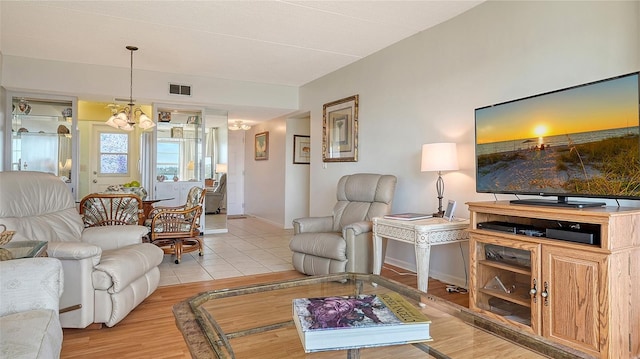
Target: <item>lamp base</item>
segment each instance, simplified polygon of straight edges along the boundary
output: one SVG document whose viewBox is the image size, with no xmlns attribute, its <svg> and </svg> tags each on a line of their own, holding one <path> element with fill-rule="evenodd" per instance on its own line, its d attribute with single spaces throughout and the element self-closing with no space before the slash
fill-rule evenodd
<svg viewBox="0 0 640 359">
<path fill-rule="evenodd" d="M 438 211 L 440 212 L 436 212 L 431 215 L 434 217 L 438 217 L 442 218 L 444 215 L 444 211 Z"/>
</svg>

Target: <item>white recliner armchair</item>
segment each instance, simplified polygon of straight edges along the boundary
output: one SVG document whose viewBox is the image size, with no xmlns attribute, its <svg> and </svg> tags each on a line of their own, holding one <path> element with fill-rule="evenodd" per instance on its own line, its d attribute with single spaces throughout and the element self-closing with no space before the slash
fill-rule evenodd
<svg viewBox="0 0 640 359">
<path fill-rule="evenodd" d="M 310 275 L 319 275 L 344 272 L 372 273 L 373 255 L 372 228 L 372 219 L 390 213 L 397 180 L 395 176 L 375 174 L 354 174 L 343 176 L 339 181 L 337 187 L 337 201 L 332 216 L 299 218 L 293 221 L 294 233 L 289 246 L 293 253 L 292 264 L 297 271 Z"/>
<path fill-rule="evenodd" d="M 63 264 L 65 289 L 60 300 L 60 309 L 80 305 L 79 309 L 60 314 L 61 327 L 76 328 L 85 328 L 93 323 L 104 324 L 110 327 L 118 323 L 157 288 L 160 276 L 158 267 L 163 257 L 163 251 L 154 245 L 142 242 L 142 237 L 148 233 L 148 228 L 138 225 L 114 225 L 85 228 L 74 199 L 66 184 L 53 175 L 40 172 L 14 171 L 0 173 L 0 222 L 10 230 L 16 231 L 12 241 L 37 240 L 48 242 L 47 256 L 58 258 Z"/>
</svg>

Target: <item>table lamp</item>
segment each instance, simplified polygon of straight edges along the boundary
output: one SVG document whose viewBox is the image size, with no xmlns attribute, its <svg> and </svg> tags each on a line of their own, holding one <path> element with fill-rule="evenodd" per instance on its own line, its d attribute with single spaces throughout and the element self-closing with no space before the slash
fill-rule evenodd
<svg viewBox="0 0 640 359">
<path fill-rule="evenodd" d="M 422 146 L 421 169 L 422 172 L 431 171 L 438 171 L 438 178 L 436 182 L 437 197 L 439 202 L 438 212 L 433 215 L 437 217 L 442 217 L 444 213 L 442 206 L 442 202 L 444 191 L 444 182 L 442 178 L 442 172 L 447 171 L 458 170 L 457 148 L 455 143 L 434 143 L 430 144 L 425 144 Z"/>
<path fill-rule="evenodd" d="M 225 163 L 220 163 L 216 164 L 215 172 L 218 173 L 226 173 L 228 169 L 227 164 Z"/>
<path fill-rule="evenodd" d="M 225 163 L 217 163 L 215 167 L 215 172 L 218 174 L 220 174 L 220 180 L 222 177 L 222 173 L 227 173 L 228 171 L 228 165 Z"/>
</svg>

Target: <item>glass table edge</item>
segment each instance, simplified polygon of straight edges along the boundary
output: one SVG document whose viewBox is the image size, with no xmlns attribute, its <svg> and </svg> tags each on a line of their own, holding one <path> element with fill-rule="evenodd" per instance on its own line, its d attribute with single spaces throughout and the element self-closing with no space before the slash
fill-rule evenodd
<svg viewBox="0 0 640 359">
<path fill-rule="evenodd" d="M 441 298 L 418 290 L 396 281 L 373 274 L 347 273 L 339 273 L 286 280 L 262 284 L 256 284 L 213 290 L 200 293 L 186 300 L 174 305 L 173 311 L 176 318 L 176 323 L 188 344 L 206 352 L 202 340 L 194 340 L 194 337 L 186 334 L 182 329 L 200 330 L 205 338 L 206 344 L 211 354 L 215 353 L 217 358 L 233 358 L 233 350 L 224 335 L 217 335 L 223 332 L 209 313 L 199 307 L 210 299 L 230 297 L 260 292 L 328 282 L 346 280 L 367 282 L 384 287 L 416 301 L 422 305 L 429 305 L 464 322 L 469 325 L 488 332 L 538 353 L 552 357 L 565 359 L 590 358 L 583 353 L 562 345 L 554 343 L 540 336 L 524 333 L 518 329 L 496 320 L 482 315 L 467 308 L 445 300 Z M 186 323 L 187 328 L 182 328 L 177 319 L 177 315 L 187 315 L 192 318 Z M 194 358 L 201 357 L 192 352 Z"/>
<path fill-rule="evenodd" d="M 48 243 L 47 241 L 29 240 L 24 241 L 13 241 L 6 244 L 0 247 L 0 248 L 5 249 L 13 253 L 12 249 L 23 248 L 25 247 L 30 248 L 29 252 L 20 257 L 15 257 L 12 259 L 17 259 L 32 258 L 39 254 Z"/>
</svg>

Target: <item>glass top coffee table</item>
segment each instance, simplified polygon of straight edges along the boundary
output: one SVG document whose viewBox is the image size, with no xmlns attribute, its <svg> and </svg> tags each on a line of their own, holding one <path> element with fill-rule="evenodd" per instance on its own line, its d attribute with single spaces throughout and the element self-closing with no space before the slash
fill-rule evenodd
<svg viewBox="0 0 640 359">
<path fill-rule="evenodd" d="M 44 241 L 12 241 L 0 247 L 0 260 L 16 259 L 37 257 L 46 256 L 48 242 Z"/>
<path fill-rule="evenodd" d="M 279 282 L 205 292 L 177 304 L 173 308 L 176 324 L 182 333 L 193 358 L 319 358 L 488 358 L 542 358 L 549 356 L 556 358 L 578 358 L 584 356 L 568 348 L 557 346 L 536 337 L 515 330 L 477 315 L 464 308 L 391 280 L 376 275 L 344 274 L 310 277 Z M 401 294 L 431 319 L 430 331 L 433 341 L 420 343 L 309 353 L 305 353 L 292 318 L 292 300 L 296 298 L 386 293 L 391 291 Z"/>
</svg>

